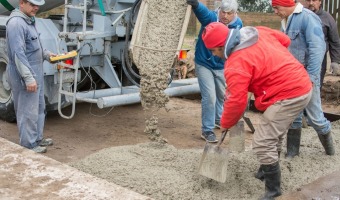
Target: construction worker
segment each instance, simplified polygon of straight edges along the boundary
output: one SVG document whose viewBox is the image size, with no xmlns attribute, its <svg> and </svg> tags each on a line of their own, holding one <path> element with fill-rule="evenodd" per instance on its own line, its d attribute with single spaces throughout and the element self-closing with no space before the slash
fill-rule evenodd
<svg viewBox="0 0 340 200">
<path fill-rule="evenodd" d="M 217 142 L 216 136 L 213 130 L 215 127 L 219 129 L 225 88 L 225 81 L 223 75 L 223 60 L 211 54 L 211 52 L 205 47 L 201 38 L 202 32 L 207 25 L 212 22 L 220 22 L 230 28 L 241 28 L 243 24 L 237 14 L 238 5 L 236 0 L 223 0 L 219 8 L 214 11 L 209 10 L 204 4 L 198 2 L 198 0 L 187 0 L 187 4 L 191 5 L 194 12 L 197 18 L 201 24 L 201 28 L 199 34 L 195 50 L 195 71 L 198 81 L 202 98 L 201 102 L 202 110 L 201 112 L 202 116 L 202 131 L 201 138 L 205 139 L 208 142 Z"/>
<path fill-rule="evenodd" d="M 335 75 L 337 75 L 335 72 L 339 69 L 340 57 L 340 40 L 338 32 L 338 28 L 336 23 L 333 17 L 327 12 L 323 10 L 321 4 L 322 4 L 321 0 L 305 0 L 305 7 L 312 11 L 316 14 L 318 15 L 322 22 L 322 27 L 325 39 L 326 45 L 326 53 L 325 53 L 321 68 L 320 81 L 320 90 L 323 84 L 324 78 L 327 68 L 327 52 L 329 52 L 331 61 L 330 67 Z"/>
<path fill-rule="evenodd" d="M 8 79 L 11 87 L 18 128 L 19 130 L 20 145 L 39 153 L 46 153 L 46 146 L 54 144 L 51 138 L 43 138 L 43 131 L 45 119 L 44 79 L 43 66 L 43 60 L 49 60 L 50 56 L 54 56 L 56 55 L 46 50 L 41 49 L 39 34 L 36 28 L 35 21 L 35 16 L 41 5 L 44 5 L 45 1 L 43 0 L 20 0 L 18 9 L 13 10 L 7 22 L 6 36 L 9 61 L 7 68 Z"/>
<path fill-rule="evenodd" d="M 316 14 L 309 10 L 304 8 L 301 3 L 297 3 L 293 0 L 272 0 L 272 6 L 276 14 L 281 17 L 281 30 L 291 38 L 291 44 L 288 49 L 299 62 L 303 64 L 313 84 L 313 94 L 310 101 L 304 110 L 309 124 L 315 129 L 327 155 L 334 155 L 335 151 L 331 133 L 331 124 L 324 116 L 321 104 L 320 89 L 320 69 L 326 50 L 326 46 L 320 18 Z M 291 126 L 287 134 L 287 157 L 292 158 L 297 155 L 299 155 L 299 150 L 301 137 L 302 119 L 303 112 L 302 111 Z"/>
<path fill-rule="evenodd" d="M 224 66 L 224 74 L 227 86 L 221 122 L 221 130 L 226 131 L 236 124 L 242 116 L 247 106 L 248 100 L 248 92 L 252 92 L 255 97 L 255 105 L 257 109 L 264 112 L 261 116 L 261 121 L 253 137 L 253 149 L 260 163 L 259 173 L 263 173 L 263 178 L 265 182 L 265 193 L 261 199 L 270 199 L 281 195 L 281 172 L 279 162 L 279 153 L 282 148 L 282 144 L 290 125 L 308 103 L 312 94 L 312 84 L 307 73 L 304 69 L 303 65 L 291 55 L 287 48 L 290 44 L 290 39 L 286 35 L 279 31 L 273 30 L 266 27 L 244 27 L 239 30 L 235 29 L 229 29 L 225 26 L 219 23 L 210 23 L 204 30 L 202 36 L 205 45 L 214 55 L 226 60 Z"/>
</svg>

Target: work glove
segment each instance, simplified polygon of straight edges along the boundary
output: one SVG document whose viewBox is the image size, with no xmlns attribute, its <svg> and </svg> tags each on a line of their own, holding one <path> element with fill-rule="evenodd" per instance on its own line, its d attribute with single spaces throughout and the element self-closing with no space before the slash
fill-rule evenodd
<svg viewBox="0 0 340 200">
<path fill-rule="evenodd" d="M 196 9 L 197 8 L 199 4 L 198 0 L 187 0 L 187 4 L 192 6 L 193 9 Z"/>
<path fill-rule="evenodd" d="M 47 59 L 47 61 L 51 63 L 52 64 L 54 64 L 58 62 L 59 61 L 51 61 L 51 58 L 57 56 L 57 54 L 51 53 L 49 53 L 49 55 Z"/>
<path fill-rule="evenodd" d="M 330 65 L 331 70 L 333 75 L 338 76 L 340 76 L 340 65 L 338 63 L 334 62 L 333 61 Z"/>
</svg>

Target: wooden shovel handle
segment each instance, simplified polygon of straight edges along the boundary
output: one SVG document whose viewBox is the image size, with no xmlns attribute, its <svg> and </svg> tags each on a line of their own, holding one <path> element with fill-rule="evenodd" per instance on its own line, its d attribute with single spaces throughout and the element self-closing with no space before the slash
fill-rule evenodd
<svg viewBox="0 0 340 200">
<path fill-rule="evenodd" d="M 221 138 L 217 145 L 218 148 L 222 143 L 223 142 L 228 131 L 228 129 L 224 131 L 222 131 L 222 133 Z"/>
</svg>

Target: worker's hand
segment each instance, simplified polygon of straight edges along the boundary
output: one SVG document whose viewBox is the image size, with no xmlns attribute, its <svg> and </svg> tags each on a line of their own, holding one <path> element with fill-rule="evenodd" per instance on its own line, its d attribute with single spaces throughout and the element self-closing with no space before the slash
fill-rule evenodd
<svg viewBox="0 0 340 200">
<path fill-rule="evenodd" d="M 57 54 L 53 53 L 49 53 L 48 59 L 48 63 L 49 62 L 53 64 L 59 62 L 57 61 L 51 61 L 50 58 L 53 57 L 57 56 Z"/>
<path fill-rule="evenodd" d="M 333 75 L 338 76 L 340 76 L 340 65 L 338 63 L 334 62 L 333 61 L 330 65 L 331 70 Z"/>
<path fill-rule="evenodd" d="M 197 8 L 199 4 L 198 0 L 187 0 L 187 4 L 192 6 L 193 9 L 196 9 Z"/>
<path fill-rule="evenodd" d="M 28 92 L 36 92 L 37 90 L 37 84 L 35 80 L 34 82 L 28 85 L 26 85 L 26 88 Z"/>
<path fill-rule="evenodd" d="M 228 131 L 228 130 L 229 129 L 222 127 L 220 128 L 221 132 Z"/>
</svg>

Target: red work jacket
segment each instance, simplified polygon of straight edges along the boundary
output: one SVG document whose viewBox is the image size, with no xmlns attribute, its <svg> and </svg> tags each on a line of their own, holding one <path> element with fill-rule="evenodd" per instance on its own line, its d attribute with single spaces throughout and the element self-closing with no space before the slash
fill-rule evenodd
<svg viewBox="0 0 340 200">
<path fill-rule="evenodd" d="M 258 110 L 263 111 L 276 102 L 281 100 L 299 97 L 308 93 L 312 89 L 312 84 L 308 75 L 302 64 L 291 55 L 287 48 L 290 44 L 290 40 L 284 33 L 264 27 L 256 27 L 258 31 L 259 35 L 258 41 L 254 44 L 250 46 L 231 53 L 225 64 L 224 71 L 224 75 L 227 83 L 226 96 L 220 125 L 224 128 L 232 128 L 242 116 L 247 104 L 247 96 L 248 92 L 254 93 L 255 99 L 255 105 Z"/>
</svg>

